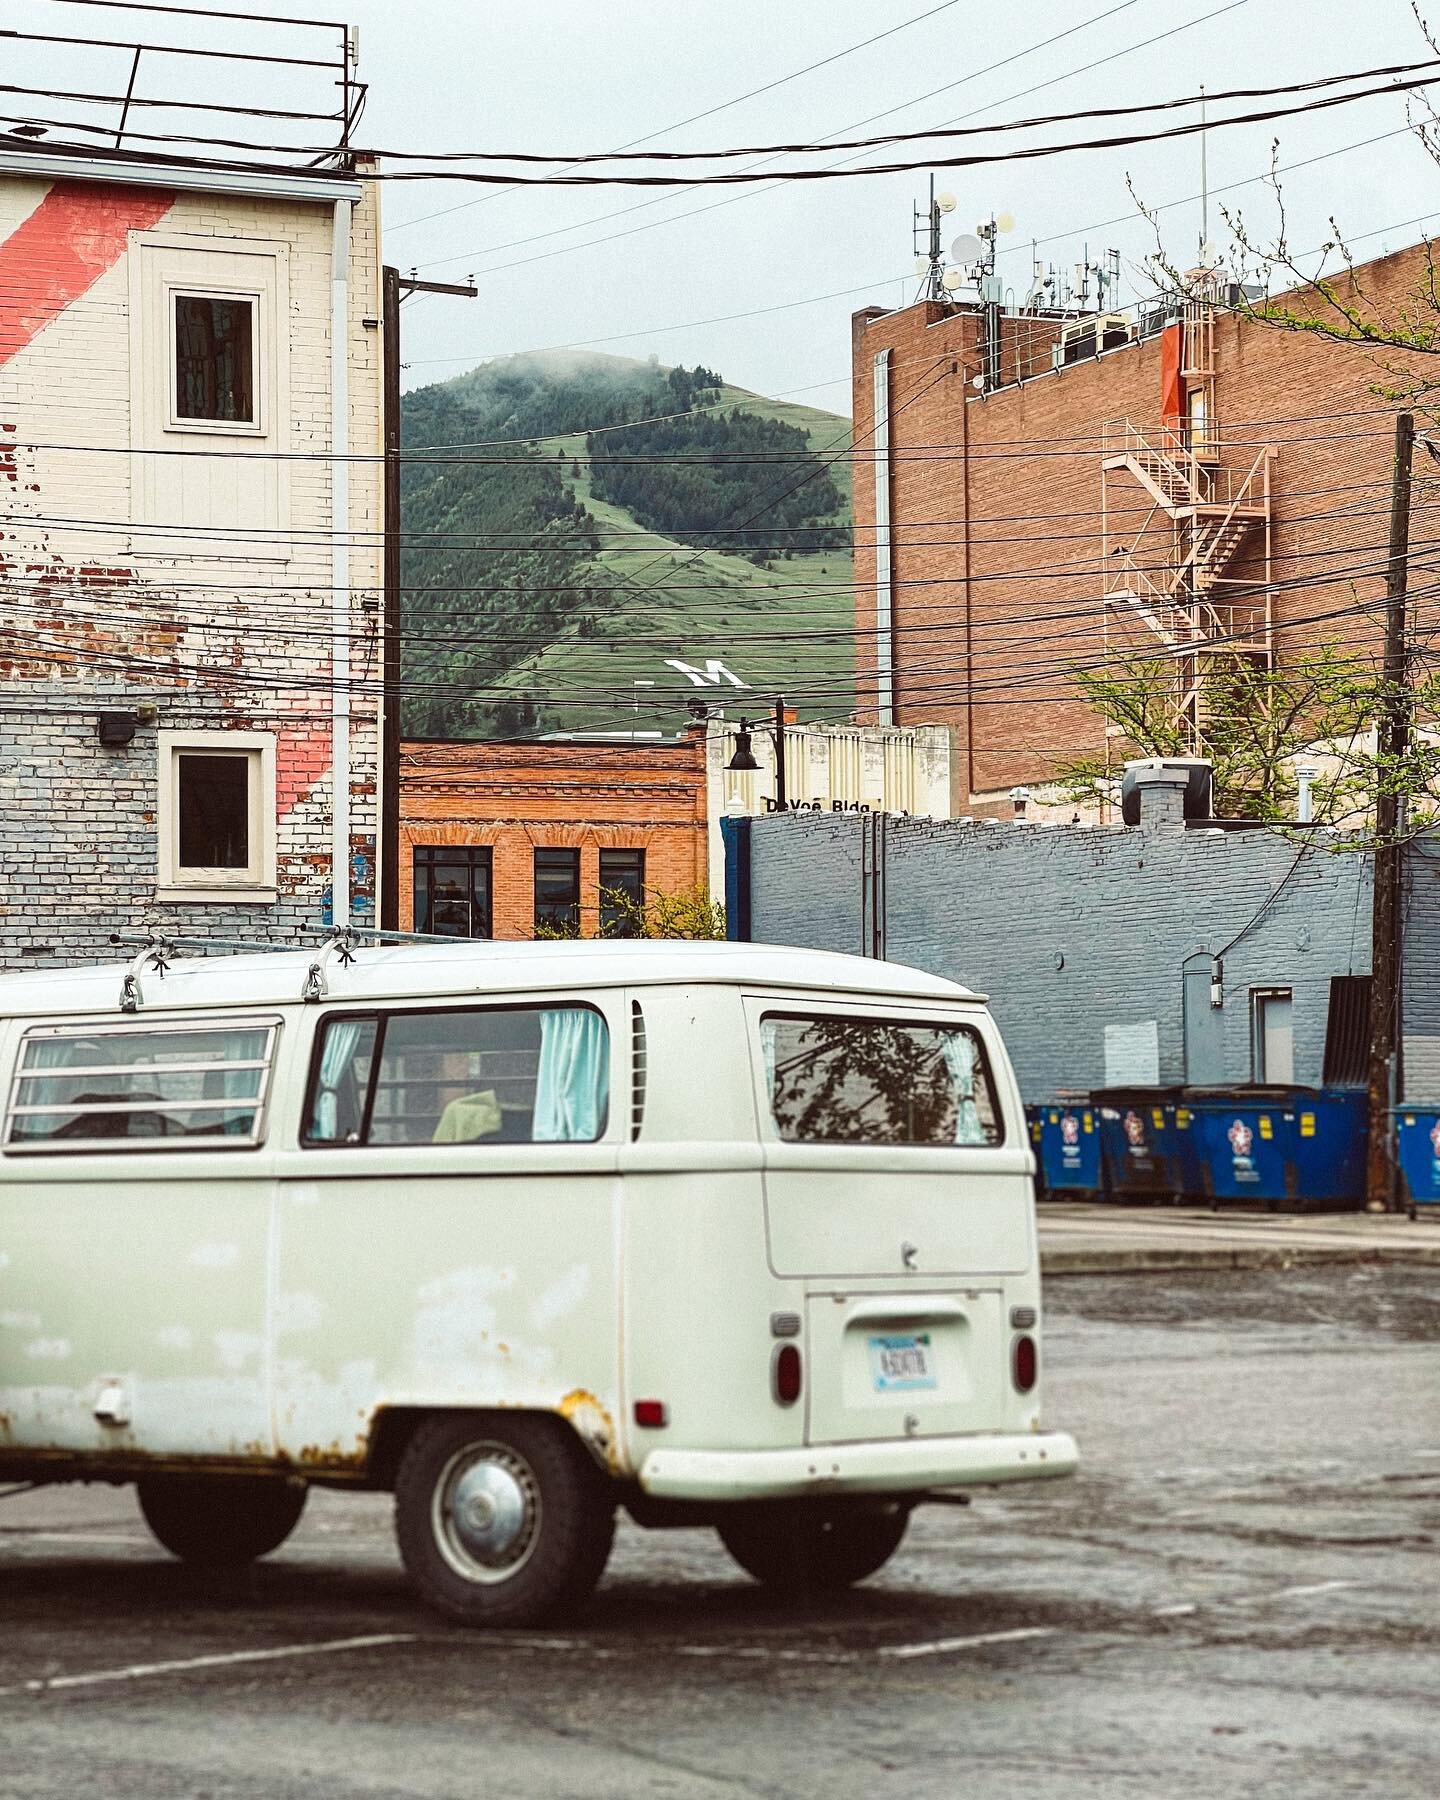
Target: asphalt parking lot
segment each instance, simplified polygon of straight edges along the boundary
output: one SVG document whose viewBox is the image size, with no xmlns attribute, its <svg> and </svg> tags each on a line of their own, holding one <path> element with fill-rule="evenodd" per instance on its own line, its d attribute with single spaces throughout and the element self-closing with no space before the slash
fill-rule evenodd
<svg viewBox="0 0 1440 1800">
<path fill-rule="evenodd" d="M 586 1613 L 562 1631 L 488 1637 L 459 1632 L 417 1606 L 399 1573 L 385 1497 L 318 1495 L 286 1548 L 240 1577 L 187 1572 L 150 1544 L 127 1490 L 54 1488 L 0 1504 L 0 1794 L 7 1796 L 419 1796 L 492 1795 L 1037 1796 L 1432 1795 L 1440 1758 L 1440 1270 L 1371 1265 L 1241 1273 L 1070 1278 L 1048 1288 L 1048 1416 L 1078 1434 L 1086 1466 L 1074 1482 L 977 1495 L 971 1508 L 923 1508 L 896 1560 L 861 1589 L 815 1606 L 775 1601 L 741 1575 L 708 1532 L 643 1533 L 623 1524 L 607 1578 Z"/>
</svg>

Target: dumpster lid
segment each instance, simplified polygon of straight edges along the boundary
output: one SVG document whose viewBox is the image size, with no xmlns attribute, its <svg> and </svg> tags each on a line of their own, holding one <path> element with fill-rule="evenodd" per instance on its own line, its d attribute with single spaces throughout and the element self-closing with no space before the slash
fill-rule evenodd
<svg viewBox="0 0 1440 1800">
<path fill-rule="evenodd" d="M 1184 1098 L 1185 1090 L 1179 1085 L 1138 1085 L 1091 1089 L 1089 1102 L 1093 1105 L 1152 1105 L 1178 1102 Z"/>
<path fill-rule="evenodd" d="M 1235 1104 L 1255 1106 L 1271 1106 L 1317 1101 L 1321 1096 L 1321 1090 L 1300 1084 L 1262 1083 L 1235 1083 L 1188 1087 L 1180 1092 L 1185 1103 L 1208 1100 L 1228 1101 Z"/>
</svg>

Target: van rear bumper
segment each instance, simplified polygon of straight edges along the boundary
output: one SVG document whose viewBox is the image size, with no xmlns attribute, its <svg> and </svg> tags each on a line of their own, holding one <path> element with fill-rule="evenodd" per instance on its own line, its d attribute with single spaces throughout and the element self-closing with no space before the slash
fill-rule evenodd
<svg viewBox="0 0 1440 1800">
<path fill-rule="evenodd" d="M 717 1502 L 794 1497 L 824 1493 L 909 1493 L 933 1487 L 987 1485 L 1068 1476 L 1079 1464 L 1077 1445 L 1067 1433 L 975 1435 L 858 1443 L 811 1448 L 742 1452 L 654 1449 L 644 1459 L 637 1478 L 643 1491 L 658 1498 Z"/>
</svg>

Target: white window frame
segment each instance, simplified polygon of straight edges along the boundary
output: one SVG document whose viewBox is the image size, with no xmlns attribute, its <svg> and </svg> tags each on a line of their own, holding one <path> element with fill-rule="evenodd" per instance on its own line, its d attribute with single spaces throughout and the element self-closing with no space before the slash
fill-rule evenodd
<svg viewBox="0 0 1440 1800">
<path fill-rule="evenodd" d="M 175 900 L 272 902 L 277 898 L 276 801 L 276 741 L 275 734 L 237 731 L 162 731 L 158 733 L 158 851 L 157 898 Z M 186 752 L 244 757 L 250 769 L 248 782 L 250 862 L 243 870 L 183 868 L 179 861 L 179 779 L 181 755 Z"/>
<path fill-rule="evenodd" d="M 267 404 L 270 380 L 263 291 L 201 282 L 164 281 L 163 302 L 166 325 L 168 378 L 165 432 L 215 434 L 261 438 L 268 434 Z M 243 302 L 250 307 L 251 389 L 255 418 L 248 421 L 191 418 L 177 412 L 178 363 L 177 300 L 188 297 Z"/>
<path fill-rule="evenodd" d="M 298 326 L 291 313 L 289 268 L 293 246 L 286 240 L 152 231 L 129 234 L 130 448 L 138 453 L 198 442 L 275 454 L 233 461 L 137 454 L 130 459 L 132 518 L 145 527 L 143 554 L 204 562 L 216 553 L 209 529 L 223 530 L 225 554 L 265 568 L 284 568 L 298 552 L 288 533 L 291 522 L 291 360 L 301 352 L 292 339 Z M 251 300 L 256 423 L 176 418 L 174 295 L 193 294 Z M 308 351 L 299 366 L 308 368 L 319 352 Z M 245 536 L 249 524 L 258 528 L 255 538 Z"/>
<path fill-rule="evenodd" d="M 209 1018 L 204 1020 L 174 1021 L 141 1025 L 129 1019 L 122 1024 L 91 1024 L 31 1028 L 20 1038 L 5 1115 L 3 1153 L 7 1155 L 103 1154 L 164 1151 L 199 1152 L 254 1149 L 265 1144 L 272 1080 L 281 1019 L 273 1015 L 252 1019 Z M 18 1107 L 24 1107 L 27 1082 L 48 1074 L 63 1076 L 84 1072 L 61 1067 L 51 1070 L 25 1069 L 25 1046 L 30 1042 L 105 1035 L 168 1036 L 189 1032 L 212 1034 L 223 1031 L 263 1031 L 266 1035 L 262 1056 L 254 1061 L 212 1062 L 191 1067 L 218 1070 L 255 1067 L 261 1071 L 255 1099 L 227 1103 L 239 1110 L 253 1110 L 251 1129 L 244 1135 L 205 1136 L 188 1139 L 114 1138 L 39 1139 L 11 1142 Z M 167 1109 L 180 1113 L 224 1108 L 227 1102 L 170 1101 L 151 1102 L 103 1102 L 85 1106 L 85 1112 L 104 1114 Z M 126 1073 L 149 1065 L 108 1065 L 104 1073 Z M 74 1105 L 58 1104 L 44 1109 L 48 1114 L 81 1110 Z M 183 1064 L 169 1066 L 183 1072 Z"/>
</svg>

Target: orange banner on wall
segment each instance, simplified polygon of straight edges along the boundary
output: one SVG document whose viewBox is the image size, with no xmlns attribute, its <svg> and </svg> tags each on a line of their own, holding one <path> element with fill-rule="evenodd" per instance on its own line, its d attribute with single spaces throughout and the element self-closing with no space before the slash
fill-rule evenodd
<svg viewBox="0 0 1440 1800">
<path fill-rule="evenodd" d="M 1183 379 L 1181 369 L 1183 325 L 1176 323 L 1165 328 L 1162 335 L 1160 365 L 1160 410 L 1162 422 L 1167 425 L 1178 426 L 1184 415 Z"/>
</svg>

